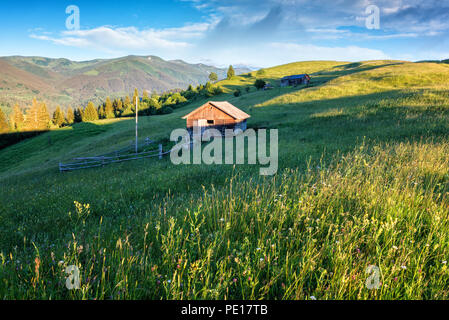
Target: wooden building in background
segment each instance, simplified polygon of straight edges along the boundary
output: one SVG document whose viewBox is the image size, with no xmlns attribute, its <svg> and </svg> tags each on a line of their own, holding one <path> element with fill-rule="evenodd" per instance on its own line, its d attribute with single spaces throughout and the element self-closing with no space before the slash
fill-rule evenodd
<svg viewBox="0 0 449 320">
<path fill-rule="evenodd" d="M 214 102 L 216 101 L 210 101 L 183 117 L 187 123 L 187 129 L 191 134 L 194 128 L 196 127 L 200 128 L 202 133 L 207 129 L 214 128 L 219 130 L 223 136 L 225 129 L 234 129 L 232 130 L 240 129 L 245 132 L 247 125 L 247 120 L 251 116 L 226 101 Z"/>
<path fill-rule="evenodd" d="M 281 80 L 281 87 L 290 86 L 295 86 L 304 84 L 308 85 L 310 83 L 311 79 L 311 77 L 307 74 L 301 74 L 299 75 L 294 75 L 283 77 Z"/>
</svg>

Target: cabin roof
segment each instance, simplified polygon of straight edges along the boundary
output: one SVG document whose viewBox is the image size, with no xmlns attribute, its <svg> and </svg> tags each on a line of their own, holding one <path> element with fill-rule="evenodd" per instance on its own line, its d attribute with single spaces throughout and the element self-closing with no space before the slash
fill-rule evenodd
<svg viewBox="0 0 449 320">
<path fill-rule="evenodd" d="M 187 119 L 199 110 L 209 104 L 224 112 L 236 120 L 244 120 L 251 117 L 249 115 L 236 107 L 230 103 L 226 101 L 209 101 L 209 102 L 196 109 L 190 113 L 183 117 L 183 119 Z"/>
<path fill-rule="evenodd" d="M 308 76 L 308 74 L 301 74 L 299 75 L 292 75 L 283 77 L 281 80 L 289 80 L 300 79 L 304 78 Z"/>
</svg>

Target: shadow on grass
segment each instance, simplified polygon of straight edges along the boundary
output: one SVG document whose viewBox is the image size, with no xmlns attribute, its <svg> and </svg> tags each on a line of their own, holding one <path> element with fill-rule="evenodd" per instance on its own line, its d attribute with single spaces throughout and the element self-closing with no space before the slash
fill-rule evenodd
<svg viewBox="0 0 449 320">
<path fill-rule="evenodd" d="M 416 142 L 431 139 L 435 141 L 449 139 L 449 108 L 443 108 L 439 106 L 430 106 L 422 102 L 414 105 L 394 105 L 399 100 L 409 101 L 411 99 L 421 97 L 423 90 L 412 92 L 397 90 L 387 92 L 316 101 L 286 104 L 275 108 L 256 108 L 255 117 L 248 121 L 248 128 L 259 129 L 279 129 L 280 150 L 283 144 L 299 149 L 296 159 L 298 165 L 308 157 L 319 158 L 325 152 L 329 154 L 325 157 L 331 157 L 334 152 L 350 152 L 366 138 L 368 144 L 376 144 L 406 142 Z M 295 163 L 291 162 L 286 166 L 295 166 Z"/>
</svg>

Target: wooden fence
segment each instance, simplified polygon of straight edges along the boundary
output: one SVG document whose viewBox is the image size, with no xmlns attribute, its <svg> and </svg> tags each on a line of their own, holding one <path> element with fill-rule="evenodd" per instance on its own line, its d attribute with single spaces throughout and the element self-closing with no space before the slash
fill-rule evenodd
<svg viewBox="0 0 449 320">
<path fill-rule="evenodd" d="M 130 146 L 110 153 L 98 156 L 90 157 L 84 157 L 74 158 L 72 163 L 65 163 L 59 162 L 59 168 L 60 172 L 70 171 L 91 168 L 98 167 L 102 167 L 109 164 L 141 159 L 156 157 L 162 159 L 164 155 L 170 154 L 171 150 L 164 152 L 163 149 L 163 145 L 159 144 L 157 149 L 150 150 L 146 150 L 141 152 L 136 153 L 131 151 L 135 146 Z M 143 149 L 147 146 L 149 146 L 154 143 L 151 139 L 147 138 L 143 144 L 138 147 Z"/>
</svg>

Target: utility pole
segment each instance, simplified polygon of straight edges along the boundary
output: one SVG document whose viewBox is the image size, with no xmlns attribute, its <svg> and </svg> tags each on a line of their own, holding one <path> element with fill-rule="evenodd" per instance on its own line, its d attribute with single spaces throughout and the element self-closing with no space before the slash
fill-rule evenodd
<svg viewBox="0 0 449 320">
<path fill-rule="evenodd" d="M 137 155 L 138 151 L 138 101 L 139 97 L 137 95 L 136 100 L 136 109 L 135 107 L 136 111 L 136 133 L 135 131 L 136 135 L 135 148 L 135 152 Z"/>
</svg>

